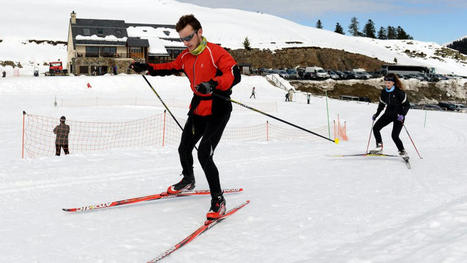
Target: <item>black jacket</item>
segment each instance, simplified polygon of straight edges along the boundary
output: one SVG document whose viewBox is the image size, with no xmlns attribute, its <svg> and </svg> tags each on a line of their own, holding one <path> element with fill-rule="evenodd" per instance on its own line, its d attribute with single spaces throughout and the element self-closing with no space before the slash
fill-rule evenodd
<svg viewBox="0 0 467 263">
<path fill-rule="evenodd" d="M 383 88 L 379 101 L 378 110 L 377 108 L 376 116 L 378 116 L 382 110 L 386 107 L 384 114 L 397 119 L 397 115 L 400 114 L 405 116 L 410 108 L 410 104 L 408 100 L 407 96 L 405 92 L 397 88 L 390 92 L 387 91 L 386 88 Z"/>
</svg>

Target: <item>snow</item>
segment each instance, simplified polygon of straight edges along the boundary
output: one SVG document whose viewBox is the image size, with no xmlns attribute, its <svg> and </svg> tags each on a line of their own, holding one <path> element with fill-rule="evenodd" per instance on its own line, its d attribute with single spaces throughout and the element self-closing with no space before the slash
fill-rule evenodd
<svg viewBox="0 0 467 263">
<path fill-rule="evenodd" d="M 443 47 L 439 44 L 412 40 L 381 40 L 343 35 L 329 31 L 301 25 L 288 20 L 267 14 L 230 9 L 203 7 L 171 0 L 135 0 L 130 3 L 116 3 L 110 0 L 101 0 L 98 5 L 103 8 L 96 8 L 96 3 L 90 5 L 83 3 L 62 1 L 53 3 L 53 10 L 56 16 L 50 16 L 51 7 L 43 3 L 24 3 L 28 0 L 19 0 L 6 3 L 7 7 L 0 10 L 0 17 L 11 17 L 11 20 L 19 21 L 14 27 L 6 28 L 1 38 L 5 42 L 0 42 L 0 61 L 10 57 L 10 49 L 5 47 L 4 43 L 10 38 L 23 39 L 60 39 L 64 42 L 67 38 L 69 15 L 73 9 L 79 18 L 110 19 L 124 20 L 128 23 L 175 24 L 180 16 L 187 14 L 194 14 L 202 23 L 204 36 L 211 42 L 220 43 L 225 47 L 232 49 L 243 48 L 243 40 L 248 37 L 251 48 L 268 49 L 275 50 L 290 47 L 316 47 L 338 49 L 353 53 L 358 53 L 390 63 L 397 59 L 399 64 L 419 65 L 435 68 L 438 73 L 449 74 L 467 75 L 467 64 L 450 58 L 441 58 L 433 55 L 435 51 Z M 13 57 L 15 61 L 19 60 L 27 64 L 34 57 L 36 45 L 26 45 L 30 52 L 19 52 Z M 55 61 L 58 54 L 62 61 L 66 61 L 66 52 L 56 52 L 57 47 L 49 46 L 51 56 L 44 58 L 42 62 Z M 409 57 L 405 52 L 406 50 L 423 52 L 427 57 Z M 23 17 L 40 17 L 41 22 L 36 25 Z M 154 40 L 155 49 L 150 52 L 160 53 L 162 44 Z M 162 32 L 155 32 L 149 39 L 160 36 Z M 18 14 L 9 12 L 5 10 L 23 10 Z M 24 69 L 27 76 L 32 70 Z M 171 37 L 176 33 L 170 32 Z"/>
<path fill-rule="evenodd" d="M 335 144 L 312 135 L 305 141 L 292 135 L 270 141 L 249 141 L 221 140 L 214 156 L 224 188 L 244 187 L 243 193 L 226 195 L 228 209 L 246 200 L 252 200 L 249 205 L 167 258 L 166 262 L 340 262 L 344 263 L 391 262 L 464 262 L 467 255 L 467 169 L 464 163 L 467 144 L 467 114 L 410 110 L 405 124 L 423 159 L 419 159 L 406 132 L 402 131 L 401 138 L 411 158 L 411 171 L 398 158 L 338 158 L 331 155 L 365 152 L 371 124 L 371 117 L 378 105 L 328 99 L 330 120 L 340 117 L 341 121 L 346 121 L 349 141 Z M 0 104 L 3 108 L 0 123 L 0 208 L 0 262 L 146 262 L 180 241 L 203 222 L 210 203 L 209 197 L 180 198 L 175 200 L 157 201 L 79 214 L 64 213 L 61 208 L 100 203 L 166 191 L 167 186 L 179 180 L 180 167 L 176 145 L 124 149 L 87 153 L 72 153 L 68 156 L 21 159 L 21 138 L 22 112 L 54 117 L 66 115 L 68 121 L 122 121 L 138 119 L 162 112 L 163 108 L 141 76 L 121 74 L 117 76 L 83 77 L 9 77 L 0 79 Z M 327 124 L 325 97 L 312 97 L 308 106 L 305 94 L 295 93 L 293 102 L 283 102 L 285 91 L 272 86 L 265 78 L 242 76 L 242 81 L 234 88 L 232 98 L 248 105 L 273 103 L 277 104 L 276 116 L 314 131 Z M 147 77 L 164 100 L 183 100 L 188 106 L 191 96 L 186 77 Z M 84 100 L 95 97 L 106 99 L 137 97 L 142 100 L 154 100 L 154 106 L 53 106 L 54 98 Z M 227 129 L 268 122 L 278 126 L 287 126 L 255 112 L 235 107 Z M 391 127 L 387 126 L 382 132 L 386 153 L 396 153 L 396 148 L 390 137 Z M 199 164 L 195 161 L 197 189 L 207 189 L 207 183 Z M 188 108 L 176 107 L 171 109 L 177 118 L 184 119 Z M 252 86 L 256 87 L 256 100 L 249 98 Z"/>
<path fill-rule="evenodd" d="M 105 41 L 111 41 L 109 42 L 121 41 L 125 42 L 127 39 L 127 37 L 117 38 L 117 37 L 113 35 L 109 35 L 104 37 L 100 37 L 96 35 L 88 36 L 77 35 L 76 38 L 76 40 L 88 40 Z"/>
</svg>

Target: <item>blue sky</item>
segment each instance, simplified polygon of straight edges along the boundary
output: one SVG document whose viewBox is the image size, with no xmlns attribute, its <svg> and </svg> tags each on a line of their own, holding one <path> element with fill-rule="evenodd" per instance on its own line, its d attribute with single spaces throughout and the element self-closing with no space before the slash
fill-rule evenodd
<svg viewBox="0 0 467 263">
<path fill-rule="evenodd" d="M 202 6 L 221 8 L 233 8 L 266 13 L 289 19 L 298 23 L 310 26 L 315 26 L 318 19 L 322 22 L 324 29 L 334 31 L 337 21 L 343 26 L 345 33 L 349 34 L 347 30 L 352 17 L 357 17 L 361 31 L 369 19 L 373 19 L 376 28 L 391 26 L 401 26 L 409 34 L 418 40 L 443 44 L 456 40 L 467 35 L 467 0 L 453 0 L 449 1 L 435 0 L 407 0 L 403 1 L 375 0 L 276 0 L 255 0 L 238 0 L 234 1 L 222 0 L 180 0 L 178 1 L 196 4 Z"/>
</svg>

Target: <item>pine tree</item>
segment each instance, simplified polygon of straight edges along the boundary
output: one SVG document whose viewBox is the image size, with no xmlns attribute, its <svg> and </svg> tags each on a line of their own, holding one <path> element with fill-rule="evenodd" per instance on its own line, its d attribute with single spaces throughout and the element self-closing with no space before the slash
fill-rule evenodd
<svg viewBox="0 0 467 263">
<path fill-rule="evenodd" d="M 406 33 L 404 29 L 400 26 L 398 26 L 396 32 L 397 37 L 395 38 L 400 39 L 414 39 L 411 36 Z"/>
<path fill-rule="evenodd" d="M 250 42 L 249 41 L 248 37 L 246 37 L 243 43 L 244 48 L 247 50 L 251 50 Z"/>
<path fill-rule="evenodd" d="M 342 27 L 339 23 L 337 23 L 335 29 L 335 31 L 334 32 L 345 35 L 345 34 Z"/>
<path fill-rule="evenodd" d="M 379 31 L 378 32 L 378 39 L 385 39 L 389 38 L 387 36 L 387 32 L 385 28 L 384 27 L 380 27 Z"/>
<path fill-rule="evenodd" d="M 358 36 L 360 35 L 359 28 L 359 23 L 356 17 L 352 17 L 351 21 L 351 25 L 350 23 L 348 32 L 353 36 Z"/>
<path fill-rule="evenodd" d="M 316 24 L 316 28 L 322 29 L 323 28 L 322 25 L 321 20 L 318 20 Z"/>
<path fill-rule="evenodd" d="M 363 31 L 364 36 L 371 38 L 376 38 L 375 32 L 376 32 L 375 28 L 374 23 L 370 18 L 367 23 L 365 25 Z"/>
<path fill-rule="evenodd" d="M 388 26 L 387 29 L 387 39 L 396 39 L 397 37 L 396 29 L 394 27 L 390 26 Z"/>
</svg>

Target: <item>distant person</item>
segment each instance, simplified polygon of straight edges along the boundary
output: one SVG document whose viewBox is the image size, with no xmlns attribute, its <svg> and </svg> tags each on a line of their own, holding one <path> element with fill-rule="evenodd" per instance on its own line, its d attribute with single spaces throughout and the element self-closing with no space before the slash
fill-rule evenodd
<svg viewBox="0 0 467 263">
<path fill-rule="evenodd" d="M 2 74 L 2 78 L 5 78 L 6 76 L 6 71 L 3 71 Z"/>
<path fill-rule="evenodd" d="M 399 78 L 396 74 L 391 73 L 384 77 L 385 89 L 384 87 L 381 93 L 380 100 L 376 113 L 371 117 L 374 121 L 385 107 L 386 109 L 382 116 L 378 119 L 373 127 L 373 131 L 376 141 L 376 148 L 369 152 L 378 154 L 383 152 L 383 144 L 380 130 L 384 127 L 393 122 L 392 138 L 398 149 L 400 157 L 408 158 L 402 142 L 399 137 L 401 131 L 404 124 L 406 114 L 408 113 L 410 106 L 406 93 L 404 92 L 404 88 Z"/>
<path fill-rule="evenodd" d="M 224 130 L 230 118 L 232 107 L 231 101 L 219 97 L 230 98 L 233 86 L 240 82 L 240 71 L 234 58 L 223 48 L 208 41 L 203 35 L 203 29 L 199 21 L 192 15 L 185 15 L 180 18 L 175 27 L 181 41 L 187 48 L 176 57 L 175 61 L 156 64 L 135 62 L 129 66 L 137 73 L 147 71 L 154 76 L 164 76 L 184 72 L 188 78 L 193 96 L 178 150 L 181 163 L 183 179 L 177 183 L 169 186 L 167 190 L 167 194 L 177 194 L 194 189 L 195 183 L 192 152 L 197 142 L 200 141 L 198 148 L 198 159 L 205 174 L 211 194 L 211 207 L 206 215 L 208 220 L 219 218 L 225 213 L 226 205 L 220 183 L 219 172 L 214 162 L 213 157 L 217 146 L 221 139 Z"/>
<path fill-rule="evenodd" d="M 310 104 L 310 100 L 311 94 L 309 93 L 307 93 L 307 104 Z"/>
<path fill-rule="evenodd" d="M 293 101 L 293 89 L 289 89 L 288 91 L 289 95 L 288 97 L 289 101 Z"/>
<path fill-rule="evenodd" d="M 65 124 L 66 119 L 63 115 L 60 119 L 60 124 L 55 127 L 53 131 L 56 136 L 55 144 L 56 146 L 56 156 L 60 156 L 61 150 L 61 148 L 63 148 L 65 155 L 69 154 L 69 148 L 68 137 L 70 130 L 70 129 L 69 125 Z"/>
<path fill-rule="evenodd" d="M 255 87 L 253 87 L 251 92 L 250 99 L 252 98 L 252 97 L 256 99 L 255 92 Z"/>
<path fill-rule="evenodd" d="M 289 95 L 288 91 L 285 95 L 285 101 L 288 102 L 289 100 Z"/>
</svg>

